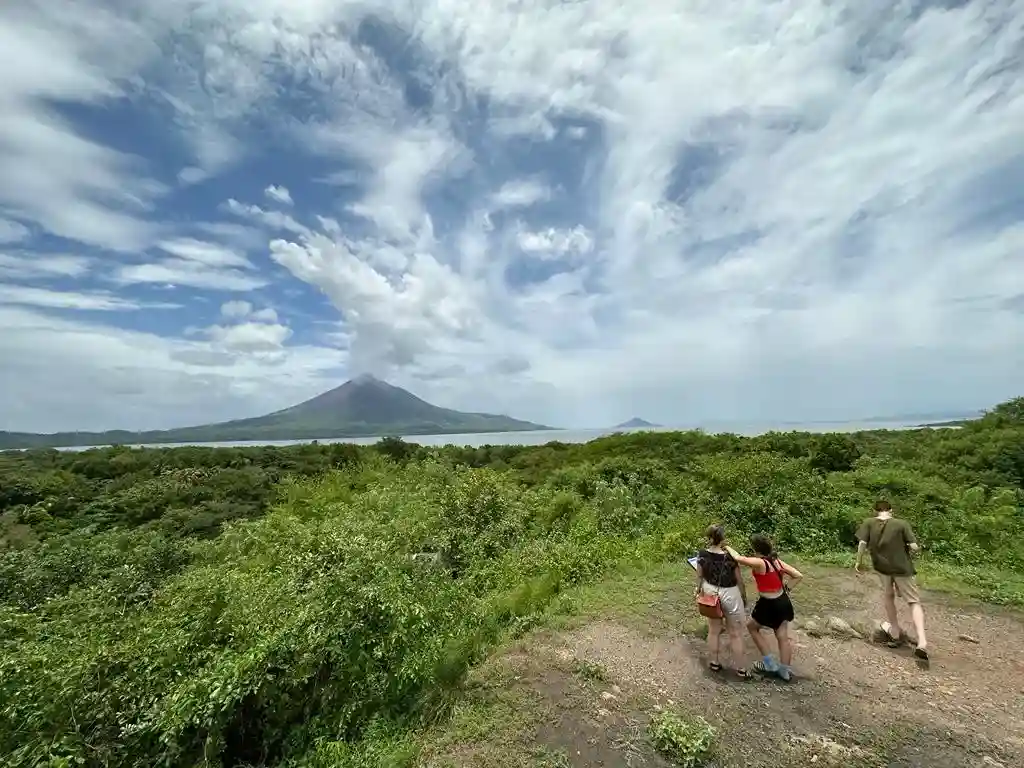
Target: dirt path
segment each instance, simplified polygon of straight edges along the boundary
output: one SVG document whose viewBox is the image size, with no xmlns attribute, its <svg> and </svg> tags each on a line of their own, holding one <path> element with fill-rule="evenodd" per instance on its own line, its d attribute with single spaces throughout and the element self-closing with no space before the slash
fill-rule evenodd
<svg viewBox="0 0 1024 768">
<path fill-rule="evenodd" d="M 582 609 L 564 629 L 538 631 L 476 672 L 469 701 L 439 738 L 427 743 L 423 765 L 480 766 L 665 766 L 645 736 L 647 721 L 661 707 L 705 717 L 717 730 L 715 766 L 876 766 L 936 768 L 1024 765 L 1024 626 L 1021 615 L 944 595 L 925 593 L 932 663 L 922 670 L 907 649 L 895 651 L 872 643 L 869 637 L 816 636 L 801 628 L 796 631 L 796 679 L 788 684 L 770 678 L 745 683 L 705 669 L 699 619 L 690 608 L 690 589 L 664 571 L 642 584 L 633 583 L 618 601 L 614 585 L 607 585 L 596 610 Z M 875 581 L 839 571 L 810 568 L 808 581 L 793 593 L 799 619 L 840 617 L 867 636 L 877 623 Z M 466 714 L 484 732 L 471 735 L 465 729 Z"/>
</svg>

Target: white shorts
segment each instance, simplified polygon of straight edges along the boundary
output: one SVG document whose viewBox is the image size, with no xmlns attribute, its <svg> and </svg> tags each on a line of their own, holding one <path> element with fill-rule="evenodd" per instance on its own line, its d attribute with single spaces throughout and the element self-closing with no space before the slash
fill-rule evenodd
<svg viewBox="0 0 1024 768">
<path fill-rule="evenodd" d="M 726 587 L 719 587 L 703 582 L 702 587 L 703 594 L 718 595 L 723 612 L 727 621 L 741 623 L 745 622 L 745 608 L 741 592 L 738 586 Z"/>
</svg>

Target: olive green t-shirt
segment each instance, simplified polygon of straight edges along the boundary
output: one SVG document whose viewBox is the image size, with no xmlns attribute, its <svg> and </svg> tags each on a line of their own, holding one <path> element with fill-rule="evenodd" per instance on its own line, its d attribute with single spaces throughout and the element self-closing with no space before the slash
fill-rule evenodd
<svg viewBox="0 0 1024 768">
<path fill-rule="evenodd" d="M 917 542 L 907 521 L 895 518 L 884 520 L 873 517 L 863 520 L 857 534 L 858 539 L 865 542 L 871 557 L 874 570 L 879 573 L 890 576 L 913 576 L 916 571 L 908 549 L 909 545 Z"/>
</svg>

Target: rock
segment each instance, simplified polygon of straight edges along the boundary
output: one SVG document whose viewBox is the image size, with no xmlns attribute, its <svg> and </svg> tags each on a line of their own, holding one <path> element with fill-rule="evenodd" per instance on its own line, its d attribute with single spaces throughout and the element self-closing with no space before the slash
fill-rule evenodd
<svg viewBox="0 0 1024 768">
<path fill-rule="evenodd" d="M 846 621 L 838 617 L 830 617 L 826 625 L 829 632 L 836 636 L 846 638 L 859 639 L 863 636 Z"/>
<path fill-rule="evenodd" d="M 979 644 L 980 640 L 972 636 L 965 634 L 958 635 L 958 639 L 964 642 L 975 644 Z"/>
<path fill-rule="evenodd" d="M 609 691 L 605 691 L 601 693 L 601 698 L 606 701 L 611 701 L 616 700 L 617 697 Z"/>
<path fill-rule="evenodd" d="M 1006 768 L 1003 764 L 993 758 L 989 756 L 983 756 L 982 764 L 991 768 Z"/>
<path fill-rule="evenodd" d="M 803 623 L 802 630 L 811 637 L 821 637 L 824 633 L 818 622 L 813 620 L 808 620 Z"/>
</svg>

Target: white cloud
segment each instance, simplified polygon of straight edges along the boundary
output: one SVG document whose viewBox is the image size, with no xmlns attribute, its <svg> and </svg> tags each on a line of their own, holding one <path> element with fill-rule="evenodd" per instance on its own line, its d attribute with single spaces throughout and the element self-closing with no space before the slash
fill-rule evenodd
<svg viewBox="0 0 1024 768">
<path fill-rule="evenodd" d="M 279 320 L 278 313 L 272 308 L 267 307 L 253 312 L 248 316 L 252 321 L 275 323 Z"/>
<path fill-rule="evenodd" d="M 289 215 L 276 211 L 267 211 L 255 205 L 245 205 L 234 199 L 228 199 L 225 204 L 225 208 L 230 212 L 238 216 L 243 217 L 260 224 L 273 231 L 285 231 L 298 235 L 308 234 L 309 230 Z"/>
<path fill-rule="evenodd" d="M 22 252 L 17 254 L 0 253 L 0 278 L 17 279 L 33 279 L 63 277 L 77 278 L 85 275 L 90 269 L 93 261 L 86 257 L 69 255 Z"/>
<path fill-rule="evenodd" d="M 0 244 L 7 243 L 15 243 L 27 239 L 30 234 L 30 230 L 20 223 L 6 219 L 0 217 Z"/>
<path fill-rule="evenodd" d="M 288 346 L 283 355 L 226 350 L 211 339 L 173 339 L 103 324 L 68 320 L 25 309 L 0 306 L 0 326 L 8 332 L 0 334 L 0 391 L 4 391 L 4 405 L 0 415 L 0 428 L 16 431 L 40 431 L 168 428 L 257 415 L 274 411 L 317 394 L 336 382 L 343 359 L 335 349 Z M 53 386 L 54 376 L 63 371 L 63 382 L 74 380 L 74 386 Z"/>
<path fill-rule="evenodd" d="M 220 312 L 222 317 L 229 319 L 240 320 L 245 319 L 255 322 L 262 322 L 277 323 L 279 319 L 277 312 L 272 308 L 268 307 L 256 310 L 250 302 L 238 300 L 232 300 L 221 305 Z"/>
<path fill-rule="evenodd" d="M 136 302 L 118 297 L 109 293 L 93 292 L 74 292 L 58 291 L 32 286 L 0 284 L 0 304 L 18 305 L 56 309 L 95 310 L 102 311 L 125 310 L 137 310 L 142 307 Z"/>
<path fill-rule="evenodd" d="M 524 252 L 543 258 L 557 259 L 571 255 L 586 254 L 592 251 L 594 247 L 594 240 L 591 234 L 583 227 L 578 225 L 572 229 L 562 230 L 553 228 L 537 231 L 520 230 L 517 235 L 517 243 Z"/>
<path fill-rule="evenodd" d="M 526 207 L 536 203 L 549 200 L 552 194 L 549 186 L 536 179 L 520 179 L 505 183 L 494 196 L 493 203 L 496 208 Z"/>
<path fill-rule="evenodd" d="M 287 206 L 293 206 L 294 202 L 288 189 L 283 186 L 269 185 L 264 191 L 265 196 L 271 200 Z"/>
<path fill-rule="evenodd" d="M 349 207 L 352 212 L 371 221 L 386 238 L 408 241 L 431 235 L 431 224 L 424 207 L 423 198 L 433 180 L 466 172 L 471 164 L 471 154 L 443 124 L 422 124 L 396 130 L 383 129 L 379 126 L 346 126 L 321 129 L 312 136 L 316 144 L 329 151 L 345 152 L 370 165 L 375 171 L 365 196 Z"/>
<path fill-rule="evenodd" d="M 366 253 L 375 245 L 331 238 L 322 234 L 313 234 L 297 243 L 276 239 L 270 243 L 272 258 L 299 279 L 318 287 L 344 315 L 353 335 L 351 354 L 356 367 L 389 371 L 414 362 L 426 350 L 439 349 L 456 339 L 471 339 L 485 320 L 470 287 L 453 271 L 426 254 L 416 254 L 404 273 L 391 280 L 370 263 L 373 259 Z"/>
<path fill-rule="evenodd" d="M 167 259 L 160 262 L 122 266 L 116 269 L 112 278 L 122 285 L 145 284 L 158 284 L 172 286 L 181 286 L 222 291 L 250 291 L 265 286 L 270 282 L 267 278 L 234 269 L 219 269 L 206 267 L 185 259 Z"/>
<path fill-rule="evenodd" d="M 220 311 L 223 317 L 231 319 L 237 319 L 249 316 L 253 308 L 251 303 L 239 300 L 234 300 L 222 304 Z"/>
<path fill-rule="evenodd" d="M 207 333 L 214 343 L 230 351 L 256 352 L 261 351 L 273 351 L 280 350 L 292 333 L 290 329 L 283 325 L 254 322 L 243 322 L 238 324 L 227 326 L 213 326 L 207 329 Z"/>
<path fill-rule="evenodd" d="M 201 168 L 194 166 L 189 166 L 180 170 L 177 176 L 178 181 L 183 185 L 187 186 L 201 182 L 208 178 L 210 174 Z"/>
<path fill-rule="evenodd" d="M 217 0 L 201 7 L 140 2 L 127 22 L 91 6 L 6 4 L 0 12 L 0 62 L 13 78 L 0 95 L 0 211 L 32 228 L 104 248 L 171 254 L 155 264 L 115 264 L 109 268 L 127 288 L 147 283 L 242 291 L 264 288 L 276 309 L 250 309 L 199 340 L 163 342 L 192 359 L 226 354 L 231 333 L 263 355 L 292 355 L 293 337 L 279 339 L 299 304 L 319 321 L 344 320 L 337 336 L 354 369 L 374 369 L 447 406 L 505 411 L 560 424 L 609 424 L 635 413 L 665 423 L 703 418 L 811 418 L 982 405 L 1018 393 L 1024 365 L 1024 266 L 1020 221 L 1024 203 L 1024 73 L 1017 54 L 1024 39 L 1024 0 L 921 4 L 903 0 L 682 2 L 490 3 L 450 0 L 405 4 Z M 224 210 L 210 210 L 206 183 L 183 203 L 150 178 L 172 147 L 180 183 L 209 182 L 244 157 L 318 163 L 317 178 L 263 191 L 289 213 L 240 202 L 250 196 L 227 174 Z M 53 103 L 108 104 L 169 111 L 168 134 L 137 159 L 111 134 L 84 130 Z M 266 267 L 269 258 L 329 300 L 336 314 L 326 316 Z M 81 370 L 99 370 L 120 347 L 99 344 Z M 217 375 L 253 382 L 230 365 Z M 28 237 L 18 249 L 50 250 Z M 78 276 L 89 293 L 93 271 Z M 31 408 L 48 413 L 38 392 Z M 224 211 L 243 221 L 218 221 Z"/>
<path fill-rule="evenodd" d="M 124 94 L 118 79 L 129 75 L 152 52 L 151 43 L 136 25 L 96 7 L 83 8 L 62 3 L 59 8 L 52 5 L 27 6 L 5 4 L 0 11 L 0 64 L 6 74 L 0 100 L 0 202 L 22 220 L 34 222 L 51 233 L 107 248 L 129 250 L 143 246 L 151 229 L 142 216 L 161 187 L 145 177 L 136 159 L 80 135 L 51 105 L 56 99 L 91 106 Z"/>
<path fill-rule="evenodd" d="M 213 268 L 228 267 L 234 267 L 247 268 L 252 266 L 251 262 L 243 255 L 218 245 L 189 238 L 182 238 L 159 243 L 158 247 L 165 252 L 184 260 L 191 261 Z"/>
</svg>

